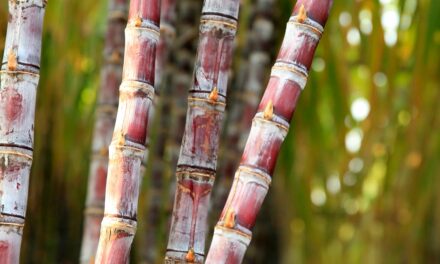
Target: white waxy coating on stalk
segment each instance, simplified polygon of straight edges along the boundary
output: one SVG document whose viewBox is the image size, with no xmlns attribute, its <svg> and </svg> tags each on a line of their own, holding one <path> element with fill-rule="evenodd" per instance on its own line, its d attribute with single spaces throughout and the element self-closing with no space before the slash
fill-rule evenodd
<svg viewBox="0 0 440 264">
<path fill-rule="evenodd" d="M 39 76 L 35 74 L 30 74 L 25 72 L 17 73 L 13 71 L 1 71 L 1 77 L 0 104 L 5 105 L 10 102 L 6 100 L 13 100 L 15 110 L 10 107 L 4 110 L 5 112 L 0 113 L 0 135 L 1 133 L 0 144 L 13 144 L 32 149 L 34 137 L 33 131 L 37 88 Z M 13 115 L 11 120 L 8 119 L 7 112 Z M 21 112 L 19 113 L 10 113 L 16 110 Z"/>
<path fill-rule="evenodd" d="M 211 246 L 207 258 L 207 262 L 214 263 L 241 263 L 248 245 L 239 246 L 236 237 L 226 237 L 223 233 L 241 233 L 245 225 L 245 231 L 250 232 L 255 222 L 255 218 L 267 193 L 268 184 L 259 185 L 255 182 L 263 182 L 268 175 L 253 172 L 255 166 L 262 171 L 268 170 L 271 174 L 275 164 L 279 149 L 287 134 L 289 126 L 285 119 L 290 119 L 295 107 L 295 101 L 290 109 L 284 105 L 282 92 L 287 92 L 294 82 L 302 91 L 307 80 L 307 68 L 304 64 L 308 65 L 322 34 L 322 27 L 308 17 L 303 3 L 299 9 L 298 16 L 292 17 L 288 24 L 284 40 L 276 63 L 272 72 L 272 76 L 281 80 L 271 79 L 264 99 L 265 108 L 263 113 L 258 113 L 254 119 L 252 127 L 242 159 L 241 167 L 237 171 L 233 185 L 220 220 L 217 225 Z M 247 176 L 256 180 L 241 181 L 244 166 L 248 166 L 251 173 Z M 272 113 L 274 97 L 277 101 L 274 106 L 285 107 L 279 117 Z M 229 224 L 230 212 L 237 212 L 237 223 Z M 331 7 L 331 0 L 327 4 L 327 8 Z M 293 95 L 300 92 L 297 89 Z M 223 232 L 218 232 L 221 228 Z"/>
<path fill-rule="evenodd" d="M 302 90 L 305 88 L 307 81 L 307 75 L 308 77 L 307 71 L 300 65 L 295 64 L 297 63 L 287 63 L 277 62 L 272 69 L 271 74 L 271 76 L 280 78 L 281 79 L 288 80 L 292 81 L 296 83 L 300 86 Z"/>
<path fill-rule="evenodd" d="M 127 179 L 112 177 L 111 179 L 110 177 L 107 185 L 108 191 L 113 194 L 110 196 L 106 196 L 105 203 L 105 211 L 106 215 L 129 215 L 135 217 L 137 210 L 137 198 L 139 194 L 139 189 L 134 188 L 123 193 L 118 192 L 118 189 L 112 190 L 113 186 L 127 185 L 129 187 L 126 183 Z M 125 163 L 123 168 L 130 168 L 131 174 L 131 182 L 130 187 L 139 186 L 140 181 L 140 177 L 141 162 L 144 158 L 144 152 L 141 147 L 145 148 L 144 146 L 137 144 L 138 145 L 131 144 L 128 146 L 121 146 L 116 141 L 116 144 L 112 143 L 109 148 L 109 162 L 112 163 L 119 160 L 124 159 Z M 116 167 L 114 169 L 120 169 L 122 168 Z M 115 180 L 119 182 L 111 182 Z"/>
<path fill-rule="evenodd" d="M 244 184 L 250 183 L 254 183 L 257 184 L 266 189 L 269 189 L 272 180 L 269 174 L 257 168 L 249 167 L 250 166 L 241 165 L 238 169 L 237 173 L 235 174 L 237 175 L 236 179 L 240 181 Z"/>
<path fill-rule="evenodd" d="M 239 5 L 236 5 L 234 1 L 227 1 L 209 0 L 205 0 L 204 3 L 202 14 L 205 13 L 212 13 L 223 14 L 236 18 L 238 17 L 239 9 Z"/>
<path fill-rule="evenodd" d="M 137 225 L 137 222 L 117 217 L 105 217 L 102 222 L 102 226 L 106 227 L 107 230 L 112 229 L 122 230 L 134 236 Z"/>
<path fill-rule="evenodd" d="M 284 37 L 284 42 L 289 44 L 289 48 L 295 52 L 307 45 L 314 45 L 321 37 L 323 30 L 322 26 L 318 23 L 308 18 L 301 22 L 298 21 L 298 16 L 292 16 L 289 21 L 286 27 L 286 31 Z M 279 78 L 292 81 L 298 84 L 303 90 L 307 82 L 308 72 L 306 67 L 295 61 L 286 61 L 277 61 L 272 69 L 271 76 L 279 77 Z"/>
<path fill-rule="evenodd" d="M 127 93 L 140 92 L 146 95 L 149 100 L 152 101 L 154 97 L 154 88 L 152 85 L 145 83 L 137 81 L 129 80 L 124 80 L 121 85 L 119 89 L 120 93 Z"/>
<path fill-rule="evenodd" d="M 123 78 L 120 88 L 119 104 L 113 136 L 109 149 L 109 162 L 106 189 L 105 211 L 96 258 L 96 263 L 117 263 L 128 262 L 137 222 L 137 211 L 142 163 L 146 154 L 146 142 L 148 127 L 148 119 L 153 102 L 154 93 L 153 89 L 156 47 L 159 40 L 158 14 L 160 10 L 160 0 L 138 1 L 131 0 L 130 5 L 130 17 L 125 32 L 125 40 Z M 147 7 L 152 8 L 146 11 Z"/>
<path fill-rule="evenodd" d="M 289 20 L 289 21 L 286 27 L 286 35 L 288 31 L 289 32 L 290 32 L 295 28 L 301 28 L 302 33 L 314 38 L 317 41 L 319 41 L 322 35 L 324 30 L 322 26 L 320 24 L 313 20 L 307 17 L 304 21 L 300 22 L 298 18 L 298 16 L 292 16 Z"/>
<path fill-rule="evenodd" d="M 206 113 L 206 108 L 213 112 L 221 113 L 225 111 L 225 104 L 221 102 L 211 103 L 213 102 L 207 103 L 210 99 L 201 100 L 198 98 L 188 98 L 188 104 L 193 120 L 200 116 L 203 117 Z M 196 154 L 192 153 L 190 149 L 186 148 L 181 148 L 179 157 L 178 164 L 190 164 L 194 163 L 201 167 L 210 169 L 215 170 L 216 168 L 217 155 L 211 157 L 210 156 L 211 160 L 206 160 Z M 218 138 L 213 136 L 209 137 L 211 147 L 212 146 L 218 143 Z M 220 117 L 218 114 L 213 118 L 216 119 L 212 122 L 221 122 Z M 189 122 L 186 122 L 186 126 L 190 126 L 193 125 Z M 183 140 L 187 138 L 183 136 Z M 189 128 L 185 129 L 189 131 Z M 189 133 L 193 133 L 190 130 Z M 207 126 L 211 124 L 206 124 Z M 203 136 L 202 134 L 198 136 Z M 182 145 L 186 143 L 183 142 Z M 214 160 L 215 162 L 211 161 Z"/>
<path fill-rule="evenodd" d="M 221 226 L 216 226 L 215 229 L 215 234 L 223 237 L 231 241 L 238 246 L 239 246 L 240 243 L 242 247 L 243 246 L 247 247 L 250 243 L 251 239 L 251 233 L 247 234 L 242 232 L 237 232 L 236 230 L 228 228 L 224 228 Z"/>
<path fill-rule="evenodd" d="M 44 13 L 44 9 L 47 1 L 41 0 L 9 0 L 9 13 L 12 17 L 9 24 L 8 22 L 7 32 L 7 36 L 5 44 L 5 52 L 3 57 L 3 61 L 7 61 L 8 52 L 12 49 L 18 59 L 19 62 L 25 61 L 30 66 L 22 65 L 19 66 L 20 70 L 24 69 L 33 73 L 37 73 L 40 71 L 32 66 L 38 66 L 40 63 L 42 26 L 38 22 L 43 21 Z M 30 12 L 36 12 L 32 14 L 37 16 L 35 21 L 29 21 L 25 18 Z M 24 32 L 28 33 L 33 32 L 33 34 L 20 34 Z"/>
<path fill-rule="evenodd" d="M 264 117 L 264 113 L 262 112 L 257 112 L 254 118 L 253 127 L 255 126 L 255 127 L 259 126 L 257 120 L 261 123 L 267 123 L 278 128 L 280 128 L 280 134 L 283 139 L 284 139 L 290 126 L 290 123 L 289 123 L 283 118 L 275 114 L 273 114 L 270 120 L 265 119 Z M 278 133 L 279 132 L 274 132 L 274 133 Z M 261 127 L 264 128 L 264 126 Z"/>
<path fill-rule="evenodd" d="M 84 225 L 83 236 L 80 255 L 80 263 L 87 264 L 95 258 L 96 250 L 98 246 L 101 224 L 104 213 L 105 180 L 107 175 L 108 159 L 108 147 L 112 139 L 117 110 L 118 96 L 118 89 L 121 81 L 122 73 L 122 67 L 124 48 L 124 31 L 127 19 L 127 1 L 114 0 L 110 0 L 108 8 L 108 16 L 106 40 L 103 57 L 104 57 L 104 64 L 101 70 L 100 83 L 100 89 L 98 97 L 97 111 L 92 144 L 92 155 L 89 173 L 86 207 L 84 211 Z"/>
<path fill-rule="evenodd" d="M 9 0 L 9 16 L 6 40 L 0 76 L 0 192 L 0 263 L 19 263 L 20 248 L 25 218 L 28 193 L 29 178 L 32 162 L 33 151 L 35 106 L 37 87 L 39 80 L 39 72 L 41 45 L 42 26 L 46 1 L 37 0 L 19 1 Z"/>
<path fill-rule="evenodd" d="M 10 168 L 7 174 L 3 175 L 3 171 L 0 171 L 0 175 L 3 179 L 0 186 L 0 203 L 2 207 L 1 213 L 7 215 L 14 215 L 23 217 L 23 224 L 26 211 L 28 191 L 29 181 L 30 165 L 32 161 L 31 156 L 32 152 L 25 150 L 19 150 L 16 148 L 3 148 L 0 154 L 0 166 L 4 166 L 6 168 Z"/>
<path fill-rule="evenodd" d="M 203 263 L 208 208 L 212 183 L 216 171 L 219 138 L 221 133 L 220 128 L 226 101 L 226 94 L 233 42 L 237 28 L 237 20 L 239 4 L 236 0 L 221 1 L 215 0 L 208 0 L 204 2 L 201 19 L 199 47 L 196 62 L 193 86 L 190 92 L 189 104 L 181 150 L 178 165 L 177 173 L 188 173 L 191 178 L 184 180 L 178 177 L 178 188 L 176 192 L 173 215 L 165 263 Z M 209 175 L 207 182 L 204 175 Z"/>
<path fill-rule="evenodd" d="M 222 39 L 231 38 L 235 36 L 237 30 L 236 26 L 237 22 L 233 20 L 222 17 L 210 15 L 203 15 L 201 18 L 200 31 L 200 35 L 208 34 L 212 32 L 216 32 L 221 31 L 223 36 Z M 215 83 L 213 83 L 212 76 L 208 73 L 204 72 L 204 67 L 195 67 L 195 79 L 197 80 L 197 84 L 194 84 L 194 89 L 202 91 L 211 90 L 214 86 L 218 89 L 218 93 L 222 95 L 223 98 L 219 97 L 223 101 L 225 101 L 224 97 L 225 97 L 227 92 L 226 90 L 228 82 L 229 72 L 227 71 L 219 70 L 218 75 L 219 76 L 215 79 Z M 206 37 L 200 39 L 199 46 L 205 46 L 208 41 L 212 40 Z M 204 57 L 204 53 L 208 51 L 198 49 L 198 57 Z M 223 56 L 219 59 L 229 59 Z M 222 47 L 222 43 L 219 43 L 219 46 Z M 220 60 L 218 63 L 219 64 L 223 63 Z"/>
<path fill-rule="evenodd" d="M 151 22 L 147 20 L 143 20 L 138 24 L 129 23 L 125 31 L 126 34 L 135 34 L 134 38 L 135 37 L 140 39 L 135 41 L 135 42 L 148 40 L 157 42 L 159 41 L 160 33 L 160 28 Z M 125 39 L 130 40 L 130 37 Z"/>
</svg>

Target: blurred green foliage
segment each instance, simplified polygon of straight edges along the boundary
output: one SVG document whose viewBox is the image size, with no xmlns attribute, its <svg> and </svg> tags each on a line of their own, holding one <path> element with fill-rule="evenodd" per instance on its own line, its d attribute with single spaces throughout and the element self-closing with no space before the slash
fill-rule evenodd
<svg viewBox="0 0 440 264">
<path fill-rule="evenodd" d="M 309 83 L 300 100 L 291 130 L 281 153 L 269 198 L 264 205 L 276 223 L 279 247 L 276 252 L 266 252 L 281 263 L 440 263 L 440 191 L 440 106 L 440 0 L 375 0 L 353 1 L 335 1 L 331 16 L 311 70 Z M 40 85 L 38 91 L 34 163 L 31 178 L 27 219 L 21 259 L 23 263 L 77 263 L 82 232 L 82 223 L 94 114 L 106 20 L 106 1 L 84 1 L 64 0 L 49 2 L 45 21 Z M 278 27 L 280 41 L 293 1 L 278 1 L 281 10 Z M 0 3 L 0 50 L 3 51 L 7 14 L 7 2 Z M 240 31 L 238 39 L 247 33 Z"/>
</svg>

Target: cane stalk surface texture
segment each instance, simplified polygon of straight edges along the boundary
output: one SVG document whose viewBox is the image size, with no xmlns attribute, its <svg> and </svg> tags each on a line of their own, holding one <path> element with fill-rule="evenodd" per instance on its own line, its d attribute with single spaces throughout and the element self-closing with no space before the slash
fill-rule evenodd
<svg viewBox="0 0 440 264">
<path fill-rule="evenodd" d="M 168 138 L 166 142 L 165 156 L 170 160 L 169 163 L 172 164 L 171 173 L 173 177 L 177 164 L 179 156 L 183 134 L 185 129 L 187 106 L 188 87 L 192 86 L 193 71 L 198 43 L 198 27 L 201 14 L 202 2 L 197 0 L 182 0 L 177 3 L 177 7 L 176 39 L 173 49 L 173 62 L 175 67 L 173 70 L 173 75 L 170 81 L 173 91 L 169 91 L 170 97 L 170 108 L 171 114 L 170 119 L 173 129 L 170 129 Z M 167 215 L 171 216 L 176 187 L 176 183 L 173 178 L 169 185 L 169 197 L 171 208 L 167 208 Z M 167 230 L 171 222 L 171 217 L 169 217 L 170 221 L 167 225 Z"/>
<path fill-rule="evenodd" d="M 251 240 L 252 232 L 256 218 L 269 187 L 279 151 L 288 131 L 290 122 L 294 112 L 299 95 L 306 85 L 309 70 L 326 21 L 332 4 L 332 0 L 299 0 L 295 6 L 291 17 L 287 25 L 285 36 L 275 64 L 272 69 L 270 80 L 253 121 L 252 126 L 239 167 L 235 174 L 234 182 L 219 221 L 215 229 L 214 235 L 207 258 L 207 263 L 226 263 L 230 264 L 241 263 L 247 248 Z"/>
<path fill-rule="evenodd" d="M 141 164 L 145 157 L 149 113 L 154 97 L 154 84 L 156 47 L 159 40 L 160 0 L 131 0 L 127 26 L 125 30 L 125 50 L 122 82 L 119 91 L 119 104 L 113 136 L 109 149 L 109 163 L 107 179 L 104 217 L 101 226 L 100 238 L 96 258 L 96 263 L 128 263 L 130 251 L 137 225 L 137 209 L 141 171 Z"/>
<path fill-rule="evenodd" d="M 145 221 L 146 225 L 145 242 L 141 251 L 142 260 L 146 263 L 154 263 L 163 256 L 163 249 L 165 248 L 160 246 L 161 227 L 163 200 L 163 192 L 166 180 L 164 171 L 166 162 L 165 151 L 167 139 L 169 135 L 170 121 L 170 87 L 166 87 L 169 74 L 169 64 L 172 47 L 175 37 L 176 0 L 161 0 L 160 37 L 157 49 L 155 72 L 155 101 L 154 110 L 155 114 L 150 115 L 150 124 L 156 122 L 159 126 L 154 144 L 152 169 L 149 187 L 147 195 L 148 196 Z M 153 120 L 159 117 L 159 120 Z M 159 254 L 161 248 L 162 254 Z"/>
<path fill-rule="evenodd" d="M 237 28 L 239 1 L 233 0 L 220 1 L 216 0 L 205 0 L 202 10 L 198 52 L 194 70 L 193 85 L 189 92 L 187 118 L 176 172 L 177 182 L 175 199 L 169 238 L 165 260 L 166 263 L 202 263 L 204 259 L 204 252 L 207 222 L 207 218 L 210 196 L 216 173 L 217 154 L 221 123 L 226 104 L 226 95 L 228 79 L 228 72 L 230 68 L 233 43 Z"/>
<path fill-rule="evenodd" d="M 271 64 L 271 48 L 274 44 L 275 32 L 275 0 L 256 0 L 251 2 L 255 10 L 250 17 L 250 26 L 243 54 L 243 60 L 236 78 L 236 85 L 237 89 L 234 89 L 233 102 L 230 106 L 227 114 L 229 117 L 225 127 L 225 144 L 220 146 L 223 151 L 216 185 L 213 199 L 214 211 L 220 212 L 226 201 L 230 186 L 232 185 L 234 171 L 240 160 L 240 157 L 249 134 L 248 132 L 252 124 L 252 120 L 256 112 L 261 94 L 264 90 Z M 215 220 L 218 220 L 218 213 Z"/>
<path fill-rule="evenodd" d="M 116 117 L 118 102 L 118 89 L 121 82 L 124 47 L 124 31 L 127 20 L 128 10 L 128 0 L 109 0 L 107 32 L 105 40 L 104 59 L 104 64 L 101 71 L 101 80 L 93 139 L 91 164 L 89 174 L 88 189 L 86 203 L 83 237 L 80 258 L 80 263 L 89 263 L 94 260 L 99 241 L 100 229 L 104 211 L 105 194 L 108 162 L 108 147 L 111 143 Z"/>
<path fill-rule="evenodd" d="M 272 65 L 277 51 L 273 49 L 275 41 L 277 20 L 278 2 L 274 0 L 252 0 L 247 11 L 248 15 L 241 13 L 240 21 L 246 19 L 239 27 L 243 28 L 243 24 L 247 24 L 247 34 L 242 54 L 242 58 L 239 64 L 232 96 L 232 101 L 229 105 L 224 138 L 220 147 L 220 159 L 217 179 L 214 187 L 212 203 L 212 211 L 210 215 L 210 226 L 214 226 L 225 203 L 234 178 L 234 173 L 239 163 L 252 123 L 253 118 L 257 110 L 261 96 L 265 89 Z M 275 261 L 273 248 L 277 248 L 277 243 L 271 243 L 269 251 L 267 241 L 275 239 L 278 232 L 271 220 L 272 214 L 268 214 L 266 209 L 258 223 L 265 223 L 254 232 L 254 238 L 244 261 L 264 263 Z"/>
<path fill-rule="evenodd" d="M 9 16 L 5 47 L 0 74 L 1 83 L 0 90 L 0 229 L 0 263 L 19 263 L 19 257 L 26 212 L 30 172 L 33 158 L 34 129 L 35 106 L 39 77 L 43 21 L 47 0 L 9 0 Z"/>
</svg>

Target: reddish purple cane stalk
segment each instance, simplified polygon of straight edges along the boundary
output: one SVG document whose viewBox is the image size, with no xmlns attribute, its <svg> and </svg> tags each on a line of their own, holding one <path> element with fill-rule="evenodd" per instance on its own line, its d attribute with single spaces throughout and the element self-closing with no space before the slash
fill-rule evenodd
<svg viewBox="0 0 440 264">
<path fill-rule="evenodd" d="M 158 159 L 153 161 L 149 188 L 147 194 L 148 200 L 146 207 L 146 218 L 144 221 L 146 224 L 144 235 L 145 241 L 142 247 L 141 253 L 142 259 L 145 263 L 155 263 L 157 259 L 162 257 L 158 250 L 163 248 L 159 244 L 160 226 L 163 199 L 162 194 L 165 181 L 165 156 L 164 156 L 167 138 L 169 133 L 170 106 L 168 89 L 164 89 L 166 84 L 166 80 L 169 75 L 169 65 L 172 46 L 175 39 L 175 18 L 176 0 L 161 0 L 160 37 L 157 49 L 155 71 L 155 91 L 156 89 L 154 111 L 160 112 L 160 116 L 151 113 L 149 123 L 153 124 L 155 118 L 160 118 L 159 123 L 159 130 L 155 142 L 154 157 Z"/>
<path fill-rule="evenodd" d="M 98 101 L 92 148 L 92 157 L 89 176 L 87 198 L 86 203 L 84 227 L 82 245 L 80 259 L 80 263 L 89 263 L 94 260 L 99 240 L 99 234 L 104 212 L 105 193 L 108 161 L 108 148 L 112 138 L 116 116 L 118 101 L 118 89 L 121 82 L 124 45 L 124 29 L 126 24 L 128 11 L 128 0 L 109 0 L 108 25 L 105 44 L 104 57 L 105 61 L 101 71 L 101 84 Z"/>
<path fill-rule="evenodd" d="M 252 229 L 255 223 L 256 218 L 269 187 L 279 151 L 289 128 L 289 124 L 296 106 L 299 96 L 307 81 L 309 69 L 332 4 L 332 0 L 299 0 L 287 25 L 285 37 L 276 62 L 272 69 L 271 77 L 255 117 L 249 137 L 227 201 L 215 230 L 211 246 L 205 263 L 228 264 L 241 263 L 251 239 Z"/>
<path fill-rule="evenodd" d="M 208 207 L 213 183 L 215 178 L 219 137 L 221 122 L 225 108 L 227 85 L 234 39 L 236 32 L 239 3 L 239 0 L 205 0 L 202 12 L 198 53 L 195 66 L 193 86 L 189 92 L 187 119 L 176 173 L 177 179 L 177 185 L 170 233 L 165 262 L 170 263 L 202 263 L 204 259 L 204 251 L 206 234 Z"/>
<path fill-rule="evenodd" d="M 119 105 L 113 137 L 109 150 L 109 164 L 107 180 L 104 218 L 102 222 L 100 238 L 96 259 L 96 263 L 128 263 L 130 250 L 137 224 L 137 207 L 139 192 L 141 163 L 144 159 L 146 149 L 145 145 L 147 136 L 148 118 L 154 95 L 154 83 L 156 48 L 159 38 L 160 0 L 131 0 L 127 27 L 125 31 L 126 37 L 122 83 L 120 87 Z"/>
<path fill-rule="evenodd" d="M 214 188 L 213 201 L 213 213 L 220 212 L 226 201 L 229 189 L 232 184 L 235 169 L 239 162 L 251 125 L 259 103 L 260 97 L 265 87 L 267 75 L 271 65 L 271 47 L 273 46 L 275 35 L 275 12 L 276 14 L 275 0 L 257 0 L 253 2 L 255 12 L 252 16 L 252 23 L 248 34 L 244 53 L 247 61 L 246 66 L 241 68 L 237 75 L 237 85 L 240 91 L 235 90 L 235 96 L 233 96 L 233 102 L 228 111 L 229 118 L 225 128 L 226 132 L 225 139 L 228 142 L 220 146 L 224 152 L 221 156 L 222 161 L 220 165 L 216 187 Z M 218 214 L 214 216 L 213 221 L 217 220 Z"/>
<path fill-rule="evenodd" d="M 19 263 L 19 257 L 24 225 L 27 202 L 29 179 L 33 156 L 35 103 L 39 78 L 42 31 L 45 8 L 47 4 L 47 0 L 30 0 L 26 1 L 9 0 L 9 15 L 5 49 L 0 74 L 1 83 L 0 88 L 0 263 Z"/>
</svg>

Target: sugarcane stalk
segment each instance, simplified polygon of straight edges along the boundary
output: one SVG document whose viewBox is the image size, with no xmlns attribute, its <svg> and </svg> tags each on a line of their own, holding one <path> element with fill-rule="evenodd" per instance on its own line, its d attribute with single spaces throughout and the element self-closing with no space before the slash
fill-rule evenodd
<svg viewBox="0 0 440 264">
<path fill-rule="evenodd" d="M 133 240 L 137 225 L 137 206 L 140 186 L 141 164 L 145 157 L 149 113 L 154 97 L 154 86 L 156 47 L 159 40 L 160 0 L 131 0 L 127 26 L 125 30 L 125 46 L 122 82 L 119 91 L 119 104 L 113 136 L 109 149 L 109 163 L 106 187 L 104 216 L 101 226 L 100 237 L 96 259 L 96 263 L 127 263 L 129 259 L 130 248 Z"/>
<path fill-rule="evenodd" d="M 5 47 L 0 74 L 1 83 L 0 90 L 0 216 L 0 263 L 19 263 L 20 249 L 25 221 L 30 172 L 33 158 L 34 130 L 34 121 L 37 89 L 39 78 L 42 32 L 45 9 L 47 0 L 9 0 L 9 16 Z"/>
<path fill-rule="evenodd" d="M 176 14 L 175 36 L 170 33 L 165 32 L 167 38 L 172 44 L 169 50 L 170 54 L 164 56 L 169 56 L 164 64 L 164 69 L 156 69 L 156 91 L 159 87 L 160 100 L 156 100 L 158 108 L 156 115 L 156 130 L 151 133 L 157 135 L 152 145 L 154 153 L 150 160 L 152 165 L 150 183 L 152 188 L 147 193 L 147 202 L 156 204 L 160 202 L 160 212 L 151 212 L 149 203 L 143 213 L 147 211 L 144 236 L 139 239 L 140 257 L 143 263 L 157 263 L 163 260 L 166 248 L 162 240 L 168 237 L 168 231 L 171 221 L 170 217 L 173 204 L 175 189 L 175 181 L 171 179 L 174 174 L 174 167 L 177 163 L 180 145 L 185 126 L 187 89 L 190 85 L 196 50 L 198 32 L 197 28 L 202 2 L 198 0 L 182 0 L 175 3 Z M 162 189 L 160 200 L 157 188 L 160 184 Z M 169 16 L 165 21 L 174 19 Z M 161 17 L 161 25 L 165 22 Z M 162 9 L 166 8 L 163 2 Z M 158 50 L 157 61 L 160 55 Z M 161 33 L 161 38 L 166 36 Z"/>
<path fill-rule="evenodd" d="M 241 16 L 241 20 L 246 19 L 243 24 L 248 25 L 246 29 L 246 38 L 236 77 L 232 102 L 227 113 L 228 117 L 225 128 L 226 132 L 222 141 L 220 154 L 219 171 L 214 188 L 210 226 L 214 226 L 225 203 L 234 178 L 234 172 L 238 165 L 252 124 L 252 120 L 257 110 L 258 104 L 268 79 L 272 62 L 276 55 L 273 49 L 276 33 L 276 22 L 277 7 L 274 0 L 255 0 L 250 3 L 251 8 L 247 17 Z M 268 263 L 274 260 L 273 252 L 267 252 L 267 239 L 273 239 L 277 233 L 277 229 L 270 220 L 270 214 L 264 213 L 259 219 L 259 223 L 264 223 L 264 227 L 259 227 L 254 234 L 254 243 L 251 244 L 246 256 L 249 263 Z M 272 248 L 277 246 L 273 244 Z"/>
<path fill-rule="evenodd" d="M 108 148 L 112 138 L 118 103 L 118 90 L 122 77 L 122 69 L 124 46 L 124 31 L 127 20 L 128 6 L 128 0 L 110 0 L 108 6 L 108 18 L 107 31 L 105 40 L 104 59 L 104 64 L 101 71 L 101 81 L 98 99 L 97 112 L 93 136 L 91 164 L 90 168 L 87 193 L 83 237 L 80 258 L 80 263 L 91 263 L 94 259 L 98 245 L 100 228 L 104 212 L 104 207 L 108 160 Z"/>
<path fill-rule="evenodd" d="M 213 200 L 214 212 L 220 212 L 227 198 L 228 192 L 233 180 L 233 174 L 235 169 L 239 162 L 252 122 L 253 117 L 257 109 L 260 97 L 264 89 L 267 78 L 272 56 L 271 52 L 271 48 L 274 43 L 275 31 L 275 12 L 274 0 L 255 0 L 252 4 L 255 10 L 248 20 L 251 20 L 250 27 L 243 53 L 243 60 L 240 65 L 235 84 L 236 88 L 228 113 L 228 120 L 225 127 L 225 136 L 224 143 L 221 147 L 222 151 L 219 172 L 217 178 L 217 183 L 213 193 Z"/>
<path fill-rule="evenodd" d="M 202 2 L 197 0 L 180 0 L 177 5 L 177 17 L 178 23 L 176 23 L 176 40 L 173 49 L 173 60 L 175 68 L 173 73 L 173 77 L 170 85 L 174 88 L 170 97 L 171 122 L 174 128 L 170 131 L 170 135 L 166 143 L 165 155 L 169 158 L 171 164 L 177 164 L 183 135 L 185 127 L 187 104 L 187 95 L 188 89 L 192 84 L 191 82 L 197 46 L 198 29 L 197 28 L 200 18 Z M 170 184 L 171 206 L 173 203 L 175 192 L 175 181 Z M 174 174 L 175 166 L 172 170 Z"/>
<path fill-rule="evenodd" d="M 204 252 L 207 222 L 207 216 L 211 190 L 215 178 L 220 127 L 226 103 L 226 92 L 234 38 L 236 33 L 239 5 L 239 1 L 235 0 L 220 1 L 216 0 L 206 0 L 203 5 L 200 29 L 200 35 L 198 51 L 194 73 L 193 85 L 189 92 L 186 124 L 176 172 L 177 184 L 169 238 L 165 260 L 166 263 L 202 263 L 204 259 Z"/>
<path fill-rule="evenodd" d="M 332 0 L 319 1 L 313 0 L 299 0 L 295 6 L 291 17 L 287 25 L 285 37 L 276 61 L 272 69 L 270 80 L 253 121 L 252 126 L 239 167 L 235 174 L 235 179 L 226 203 L 215 229 L 213 238 L 207 258 L 207 263 L 224 263 L 233 264 L 242 262 L 245 252 L 251 240 L 252 232 L 256 218 L 269 187 L 279 151 L 288 131 L 290 122 L 300 94 L 307 82 L 308 74 L 314 54 L 320 39 L 332 4 Z"/>
<path fill-rule="evenodd" d="M 170 57 L 170 67 L 167 74 L 170 75 L 162 79 L 167 81 L 161 89 L 162 107 L 161 126 L 159 136 L 155 143 L 159 148 L 158 152 L 163 151 L 153 162 L 153 174 L 162 171 L 163 188 L 162 199 L 160 234 L 161 241 L 157 241 L 160 245 L 158 251 L 160 260 L 156 259 L 157 262 L 163 261 L 163 256 L 165 253 L 167 245 L 162 246 L 162 238 L 168 238 L 169 228 L 171 224 L 171 216 L 175 192 L 176 183 L 173 176 L 177 165 L 182 137 L 185 127 L 185 123 L 187 104 L 187 91 L 190 86 L 197 47 L 198 33 L 198 28 L 201 10 L 203 2 L 198 0 L 181 0 L 176 3 L 176 34 L 172 47 L 172 53 Z"/>
<path fill-rule="evenodd" d="M 145 238 L 145 243 L 142 250 L 142 256 L 144 263 L 156 263 L 159 255 L 159 239 L 161 220 L 163 190 L 165 179 L 164 180 L 165 151 L 166 141 L 169 135 L 170 103 L 168 89 L 162 90 L 163 86 L 165 89 L 166 79 L 168 75 L 167 70 L 170 59 L 171 50 L 175 37 L 175 14 L 176 0 L 162 0 L 161 5 L 160 31 L 161 33 L 157 49 L 155 73 L 155 88 L 156 92 L 155 99 L 158 107 L 153 107 L 160 112 L 149 116 L 152 118 L 159 118 L 160 125 L 155 145 L 150 184 L 147 195 L 148 196 Z M 149 120 L 151 125 L 154 120 Z"/>
</svg>

